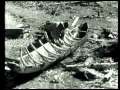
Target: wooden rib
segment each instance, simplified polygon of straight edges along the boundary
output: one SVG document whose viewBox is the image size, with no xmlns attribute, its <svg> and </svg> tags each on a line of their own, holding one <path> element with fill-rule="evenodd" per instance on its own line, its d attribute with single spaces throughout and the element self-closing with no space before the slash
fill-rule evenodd
<svg viewBox="0 0 120 90">
<path fill-rule="evenodd" d="M 50 41 L 50 40 L 46 32 L 45 33 L 46 39 L 47 39 L 49 43 Z"/>
<path fill-rule="evenodd" d="M 64 45 L 69 46 L 67 47 L 71 47 L 70 43 L 69 45 L 64 39 L 63 42 L 64 40 Z"/>
<path fill-rule="evenodd" d="M 35 46 L 31 43 L 30 43 L 33 49 L 36 50 Z M 39 62 L 38 63 L 35 59 L 34 63 L 35 62 L 38 64 L 43 64 Z M 41 55 L 42 60 L 44 60 L 44 59 Z"/>
<path fill-rule="evenodd" d="M 71 43 L 75 41 L 72 41 L 65 36 L 65 38 L 67 41 L 67 43 L 64 39 L 65 43 L 66 43 L 70 46 L 73 44 Z"/>
<path fill-rule="evenodd" d="M 64 51 L 68 50 L 67 49 L 59 47 L 56 45 L 51 43 L 53 46 L 54 47 L 60 50 Z"/>
<path fill-rule="evenodd" d="M 69 33 L 65 35 L 65 39 L 66 38 L 73 42 L 78 42 L 78 40 L 72 38 L 70 34 Z"/>
<path fill-rule="evenodd" d="M 37 51 L 36 51 L 40 56 L 44 58 L 43 60 L 48 62 L 52 62 L 54 61 L 50 61 L 55 59 L 48 57 L 47 57 L 41 54 Z M 48 60 L 45 59 L 46 57 L 47 59 Z"/>
<path fill-rule="evenodd" d="M 51 42 L 50 44 L 59 55 L 60 55 L 62 54 L 58 53 L 59 52 L 55 49 L 53 44 Z"/>
<path fill-rule="evenodd" d="M 56 52 L 52 54 L 59 56 L 61 55 L 55 51 Z M 51 44 L 52 43 L 48 43 L 52 46 L 50 47 L 55 50 Z M 48 52 L 50 52 L 49 49 Z M 45 47 L 45 46 L 44 45 L 44 47 Z"/>
<path fill-rule="evenodd" d="M 44 46 L 44 45 L 41 41 L 40 39 L 39 42 L 41 44 L 48 54 L 49 57 L 49 52 L 48 51 Z M 54 57 L 53 59 L 55 59 Z M 51 52 L 50 51 L 50 53 L 51 53 Z"/>
<path fill-rule="evenodd" d="M 41 57 L 44 61 L 45 61 L 43 56 L 37 52 L 39 51 L 35 50 L 38 49 L 31 43 L 30 43 L 32 47 Z M 37 61 L 37 63 L 38 63 L 38 62 Z"/>
<path fill-rule="evenodd" d="M 57 51 L 58 52 L 63 55 L 64 54 L 65 54 L 68 49 L 67 50 L 56 46 L 56 45 L 53 44 L 54 47 Z M 51 44 L 52 44 L 52 43 L 51 42 Z"/>
<path fill-rule="evenodd" d="M 7 64 L 5 65 L 11 64 L 17 66 L 15 67 L 19 67 L 19 64 L 17 64 L 14 62 L 7 62 Z"/>
<path fill-rule="evenodd" d="M 66 56 L 66 54 L 70 49 L 71 51 L 71 46 L 70 46 L 63 44 L 66 46 L 67 46 L 67 48 L 63 47 L 64 48 L 61 48 L 51 43 L 51 44 L 55 49 L 55 50 L 61 54 L 61 56 Z M 63 42 L 65 43 L 64 39 Z"/>
<path fill-rule="evenodd" d="M 37 63 L 34 59 L 30 54 L 29 50 L 28 50 L 26 46 L 25 48 L 27 52 L 27 53 L 32 60 L 33 61 L 29 60 L 29 61 L 34 64 L 35 64 L 36 67 L 36 63 Z M 39 62 L 38 64 L 40 64 Z"/>
<path fill-rule="evenodd" d="M 65 38 L 68 42 L 67 42 L 64 40 L 70 46 L 73 46 L 75 43 L 80 42 L 79 40 L 75 40 L 71 38 L 70 40 L 67 36 Z M 70 42 L 70 43 L 69 43 Z"/>
<path fill-rule="evenodd" d="M 69 37 L 72 37 L 73 40 L 80 40 L 82 38 L 74 38 L 72 34 L 69 32 L 67 33 L 71 36 Z"/>
<path fill-rule="evenodd" d="M 21 54 L 20 52 L 20 59 L 21 57 L 20 62 L 23 62 L 21 64 L 25 66 L 26 66 L 26 62 L 25 64 L 22 54 L 22 46 L 20 49 Z"/>
<path fill-rule="evenodd" d="M 23 73 L 26 65 L 27 66 L 25 62 L 24 61 L 22 54 L 22 46 L 20 49 L 20 67 L 22 68 L 20 68 Z"/>
<path fill-rule="evenodd" d="M 39 42 L 47 52 L 53 54 L 54 56 L 58 56 L 56 58 L 60 55 L 56 54 L 55 54 L 46 49 L 46 48 L 40 39 Z"/>
<path fill-rule="evenodd" d="M 60 49 L 56 48 L 51 42 L 51 44 L 54 48 L 57 53 L 61 54 L 62 53 Z"/>
<path fill-rule="evenodd" d="M 32 58 L 34 63 L 41 64 L 43 63 L 41 61 L 41 63 L 36 61 L 30 54 L 27 48 L 25 49 L 28 51 L 28 55 Z M 36 51 L 35 47 L 31 42 L 31 45 L 35 51 Z M 44 59 L 41 55 L 42 60 L 44 60 Z"/>
<path fill-rule="evenodd" d="M 29 60 L 27 60 L 27 62 L 25 57 L 29 55 L 25 55 L 24 57 L 23 55 L 24 61 L 26 64 L 26 66 L 29 66 L 29 62 L 28 61 L 32 62 Z"/>
<path fill-rule="evenodd" d="M 52 47 L 54 48 L 55 46 L 50 42 L 49 42 Z M 47 33 L 45 33 L 47 37 L 48 39 L 48 37 Z M 58 52 L 55 48 L 54 50 L 57 52 Z M 60 55 L 62 54 L 58 53 L 56 53 Z M 63 41 L 65 42 L 64 39 Z"/>
<path fill-rule="evenodd" d="M 43 47 L 44 45 L 40 39 L 39 42 Z"/>
<path fill-rule="evenodd" d="M 70 36 L 69 34 L 66 34 L 64 37 L 68 38 L 72 41 L 73 40 Z"/>
<path fill-rule="evenodd" d="M 25 55 L 24 54 L 23 58 L 27 57 L 28 55 L 29 54 Z M 32 63 L 34 63 L 30 61 L 32 60 L 28 60 Z M 25 47 L 24 47 L 26 51 L 27 51 Z M 27 64 L 28 66 L 28 62 L 26 62 Z M 24 58 L 24 60 L 25 60 L 25 59 Z"/>
<path fill-rule="evenodd" d="M 66 45 L 71 47 L 73 44 L 72 44 L 73 42 L 77 42 L 78 40 L 75 40 L 74 39 L 70 37 L 70 35 L 69 34 L 67 34 L 64 36 L 64 39 L 66 39 L 68 42 L 70 42 L 70 43 L 67 43 L 65 40 L 63 40 Z M 70 40 L 69 38 L 71 38 Z M 68 37 L 69 37 L 69 38 Z M 72 42 L 72 43 L 71 42 Z"/>
<path fill-rule="evenodd" d="M 71 46 L 67 44 L 64 40 L 62 40 L 65 46 L 67 46 L 67 48 L 63 47 L 66 49 L 69 49 Z"/>
<path fill-rule="evenodd" d="M 57 54 L 55 54 L 47 50 L 47 49 L 44 45 L 40 39 L 39 42 L 47 52 L 54 56 L 56 58 L 58 58 L 59 55 Z"/>
<path fill-rule="evenodd" d="M 43 58 L 52 59 L 53 61 L 53 58 L 49 57 L 47 57 L 43 55 L 38 52 L 36 47 L 34 47 L 34 49 L 43 59 L 45 61 L 48 61 L 46 60 Z M 52 61 L 48 60 L 50 62 Z"/>
<path fill-rule="evenodd" d="M 62 54 L 58 53 L 59 52 L 55 50 L 57 49 L 54 49 L 54 46 L 51 44 L 50 39 L 49 41 L 50 45 L 51 45 L 56 52 L 59 56 L 60 55 Z M 46 32 L 45 33 L 46 37 L 49 39 L 48 36 Z"/>
<path fill-rule="evenodd" d="M 44 45 L 40 39 L 39 42 L 47 52 L 49 52 Z M 51 53 L 51 52 L 50 51 L 50 53 Z M 52 54 L 53 54 L 53 53 L 52 52 Z"/>
</svg>

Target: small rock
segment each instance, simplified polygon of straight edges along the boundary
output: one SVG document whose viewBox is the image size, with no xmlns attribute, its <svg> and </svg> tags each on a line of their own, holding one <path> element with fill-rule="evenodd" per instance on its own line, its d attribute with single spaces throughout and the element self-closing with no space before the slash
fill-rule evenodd
<svg viewBox="0 0 120 90">
<path fill-rule="evenodd" d="M 113 37 L 116 38 L 118 37 L 118 32 L 112 32 Z"/>
<path fill-rule="evenodd" d="M 108 37 L 112 39 L 115 37 L 111 34 L 109 34 Z"/>
<path fill-rule="evenodd" d="M 116 32 L 112 32 L 113 35 L 118 35 L 118 33 Z"/>
<path fill-rule="evenodd" d="M 5 66 L 5 70 L 7 71 L 11 71 L 11 69 L 7 66 Z"/>
<path fill-rule="evenodd" d="M 112 39 L 116 39 L 118 37 L 118 33 L 116 32 L 112 32 L 107 36 Z"/>
<path fill-rule="evenodd" d="M 98 35 L 97 34 L 93 34 L 92 37 L 93 38 L 98 39 Z"/>
</svg>

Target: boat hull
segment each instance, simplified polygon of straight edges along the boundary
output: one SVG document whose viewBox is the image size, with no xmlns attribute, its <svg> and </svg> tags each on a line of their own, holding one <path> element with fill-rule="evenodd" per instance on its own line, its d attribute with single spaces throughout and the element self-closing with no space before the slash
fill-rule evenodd
<svg viewBox="0 0 120 90">
<path fill-rule="evenodd" d="M 84 44 L 87 40 L 87 34 L 82 38 L 74 38 L 71 36 L 67 34 L 66 36 L 65 34 L 64 40 L 63 38 L 64 44 L 60 47 L 50 42 L 48 42 L 42 45 L 41 47 L 37 48 L 36 49 L 33 45 L 34 51 L 30 52 L 26 49 L 28 48 L 24 48 L 20 51 L 22 52 L 22 50 L 26 50 L 27 52 L 27 54 L 22 56 L 22 53 L 21 56 L 17 58 L 17 61 L 21 61 L 17 64 L 19 65 L 12 65 L 12 67 L 10 67 L 12 70 L 18 73 L 24 74 L 27 73 L 31 73 L 41 71 L 45 69 L 55 62 L 57 61 L 61 61 L 62 59 L 66 57 L 71 53 L 73 53 L 76 49 Z"/>
</svg>

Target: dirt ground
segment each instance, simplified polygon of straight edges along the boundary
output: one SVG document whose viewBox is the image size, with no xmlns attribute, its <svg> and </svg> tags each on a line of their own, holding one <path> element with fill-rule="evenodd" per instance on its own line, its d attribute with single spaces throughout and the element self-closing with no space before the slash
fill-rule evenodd
<svg viewBox="0 0 120 90">
<path fill-rule="evenodd" d="M 80 18 L 77 24 L 79 25 L 80 24 L 86 22 L 88 23 L 89 28 L 94 28 L 89 30 L 90 34 L 94 32 L 99 34 L 101 27 L 105 28 L 109 28 L 112 31 L 118 31 L 118 2 L 116 1 L 105 1 L 94 3 L 96 2 L 91 2 L 88 4 L 74 3 L 63 5 L 67 2 L 52 2 L 46 1 L 48 2 L 38 1 L 34 1 L 36 2 L 30 1 L 6 1 L 5 4 L 5 28 L 17 28 L 18 23 L 19 24 L 29 24 L 31 29 L 33 33 L 37 31 L 40 31 L 41 26 L 48 20 L 53 21 L 63 21 L 68 20 L 70 26 L 73 21 L 73 16 L 79 16 Z M 109 89 L 107 88 L 117 89 L 118 87 L 118 69 L 115 69 L 113 74 L 111 78 L 108 82 L 102 83 L 101 79 L 86 80 L 82 80 L 82 78 L 75 77 L 76 72 L 72 71 L 68 71 L 63 68 L 61 64 L 59 64 L 41 73 L 34 74 L 30 75 L 18 75 L 16 79 L 10 80 L 7 81 L 7 87 L 9 87 L 15 89 Z M 84 61 L 88 56 L 89 55 L 94 57 L 96 63 L 97 62 L 107 62 L 107 59 L 111 58 L 111 56 L 107 57 L 102 57 L 96 56 L 94 51 L 91 52 L 92 49 L 96 48 L 102 44 L 95 42 L 91 41 L 87 41 L 82 47 L 77 49 L 71 56 L 69 56 L 60 63 L 72 64 L 77 63 L 79 63 L 78 64 Z M 25 44 L 26 46 L 29 41 L 30 40 L 25 40 L 17 39 L 15 40 L 6 40 L 5 45 L 5 54 L 7 57 L 11 57 L 15 58 L 18 54 L 16 50 L 12 49 L 13 48 L 9 46 L 12 45 L 21 45 Z M 100 11 L 100 16 L 98 19 L 98 11 Z M 55 15 L 53 15 L 55 10 L 57 10 L 56 11 Z M 62 3 L 60 5 L 56 4 L 58 3 Z M 13 75 L 12 76 L 17 75 L 13 73 Z M 12 78 L 11 76 L 9 77 L 6 78 Z"/>
</svg>

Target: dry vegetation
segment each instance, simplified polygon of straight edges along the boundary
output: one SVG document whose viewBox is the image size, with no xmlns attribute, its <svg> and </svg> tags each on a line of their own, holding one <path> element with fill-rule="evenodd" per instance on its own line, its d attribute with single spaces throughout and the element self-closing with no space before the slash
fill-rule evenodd
<svg viewBox="0 0 120 90">
<path fill-rule="evenodd" d="M 96 2 L 90 2 L 88 5 L 80 3 L 63 4 L 67 2 L 62 2 L 36 1 L 35 2 L 31 1 L 6 1 L 6 8 L 5 6 L 6 13 L 9 13 L 16 19 L 14 25 L 18 25 L 16 24 L 19 23 L 29 24 L 31 29 L 33 33 L 41 30 L 41 26 L 48 20 L 53 21 L 63 21 L 68 20 L 70 26 L 73 20 L 73 16 L 79 16 L 80 18 L 78 24 L 85 22 L 87 22 L 89 26 L 89 28 L 96 28 L 94 29 L 90 29 L 89 32 L 91 34 L 94 32 L 99 34 L 101 27 L 108 28 L 113 31 L 117 31 L 118 29 L 118 20 L 117 22 L 118 16 L 118 2 L 107 1 L 95 3 Z M 6 82 L 10 84 L 7 86 L 14 86 L 11 88 L 20 89 L 40 89 L 44 88 L 49 89 L 86 89 L 91 89 L 95 88 L 99 89 L 106 88 L 118 88 L 118 69 L 114 69 L 114 73 L 109 81 L 105 83 L 101 83 L 101 79 L 85 80 L 79 77 L 82 76 L 73 71 L 68 71 L 60 64 L 57 65 L 44 72 L 40 74 L 34 75 L 20 75 L 17 76 L 14 74 L 9 77 L 14 76 L 14 75 L 18 78 L 11 80 L 13 81 L 8 81 Z M 94 49 L 100 47 L 101 43 L 93 41 L 87 41 L 83 47 L 81 48 L 83 49 L 79 48 L 75 52 L 65 59 L 62 63 L 67 64 L 79 64 L 84 62 L 88 56 L 90 56 L 94 57 L 95 62 L 109 62 L 109 58 L 111 58 L 111 56 L 107 57 L 100 57 L 104 51 L 94 51 Z M 6 57 L 15 58 L 20 55 L 19 52 L 19 46 L 23 45 L 27 46 L 30 41 L 30 40 L 21 39 L 11 40 L 7 39 L 5 43 L 5 51 Z M 97 11 L 100 10 L 100 15 L 103 17 L 99 18 L 94 16 L 98 15 Z M 93 16 L 96 18 L 83 18 L 88 16 L 92 17 Z M 96 55 L 96 53 L 99 53 L 99 56 Z M 57 3 L 61 3 L 60 5 Z M 107 18 L 109 18 L 109 21 L 108 20 Z M 112 21 L 110 21 L 111 18 Z M 12 20 L 11 23 L 13 22 Z M 114 62 L 113 58 L 112 59 Z"/>
</svg>

